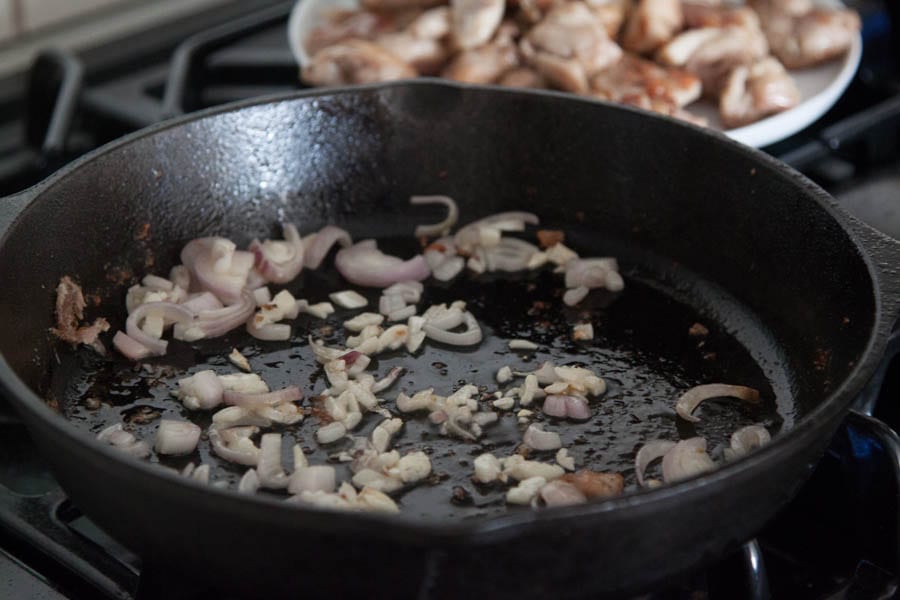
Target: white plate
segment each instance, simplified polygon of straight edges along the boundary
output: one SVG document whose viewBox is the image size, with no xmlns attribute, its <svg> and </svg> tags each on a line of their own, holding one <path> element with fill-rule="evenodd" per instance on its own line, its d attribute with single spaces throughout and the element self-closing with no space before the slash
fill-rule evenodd
<svg viewBox="0 0 900 600">
<path fill-rule="evenodd" d="M 842 60 L 835 60 L 814 68 L 791 71 L 804 99 L 799 105 L 792 109 L 739 128 L 723 131 L 730 137 L 745 144 L 756 147 L 763 147 L 780 141 L 807 127 L 829 110 L 840 97 L 853 78 L 859 64 L 862 52 L 862 38 L 858 35 Z M 301 43 L 311 32 L 331 11 L 359 8 L 359 0 L 298 0 L 293 9 L 288 24 L 288 40 L 294 57 L 302 67 L 310 58 Z M 699 101 L 687 107 L 693 113 L 707 118 L 711 127 L 722 130 L 716 105 L 707 101 Z M 825 0 L 821 3 L 834 4 Z"/>
</svg>

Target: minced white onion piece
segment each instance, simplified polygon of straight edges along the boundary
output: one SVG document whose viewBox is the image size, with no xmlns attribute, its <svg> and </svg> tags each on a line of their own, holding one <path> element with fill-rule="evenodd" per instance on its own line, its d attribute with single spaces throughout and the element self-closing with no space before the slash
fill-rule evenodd
<svg viewBox="0 0 900 600">
<path fill-rule="evenodd" d="M 329 298 L 336 304 L 342 308 L 353 310 L 365 307 L 368 303 L 366 298 L 354 290 L 345 290 L 329 294 Z"/>
<path fill-rule="evenodd" d="M 200 426 L 188 421 L 180 421 L 168 419 L 160 419 L 156 437 L 155 449 L 159 454 L 170 455 L 178 455 L 189 454 L 195 450 L 201 434 Z"/>
<path fill-rule="evenodd" d="M 327 302 L 322 302 L 316 304 L 307 306 L 305 312 L 317 318 L 324 319 L 328 317 L 331 314 L 335 312 L 335 310 L 331 303 Z"/>
<path fill-rule="evenodd" d="M 526 505 L 531 503 L 532 499 L 537 495 L 540 490 L 548 481 L 544 478 L 539 476 L 535 476 L 522 481 L 516 486 L 507 491 L 506 498 L 506 503 L 513 504 Z"/>
<path fill-rule="evenodd" d="M 332 423 L 325 425 L 317 430 L 315 435 L 318 443 L 323 444 L 333 443 L 346 435 L 347 430 L 344 424 L 339 422 L 332 422 Z"/>
<path fill-rule="evenodd" d="M 282 436 L 278 433 L 266 433 L 261 436 L 258 459 L 256 469 L 261 486 L 270 489 L 282 489 L 288 486 L 288 477 L 283 468 L 281 458 Z"/>
<path fill-rule="evenodd" d="M 242 493 L 251 494 L 255 493 L 260 488 L 260 481 L 257 473 L 255 469 L 251 468 L 246 471 L 238 483 L 238 492 Z"/>
<path fill-rule="evenodd" d="M 247 394 L 261 394 L 269 391 L 269 387 L 259 375 L 254 373 L 237 373 L 217 376 L 225 391 L 232 391 Z"/>
<path fill-rule="evenodd" d="M 364 312 L 343 323 L 345 328 L 353 332 L 361 332 L 365 327 L 372 326 L 377 326 L 381 325 L 385 317 L 379 313 Z"/>
<path fill-rule="evenodd" d="M 569 506 L 587 503 L 587 498 L 574 484 L 563 481 L 551 481 L 539 489 L 539 497 L 547 507 L 562 506 Z"/>
<path fill-rule="evenodd" d="M 573 326 L 572 339 L 576 341 L 583 341 L 592 340 L 594 337 L 594 331 L 592 323 L 580 323 Z"/>
<path fill-rule="evenodd" d="M 530 424 L 524 435 L 523 440 L 525 445 L 535 450 L 553 450 L 561 448 L 562 444 L 559 434 L 555 432 L 544 431 L 538 424 Z"/>
<path fill-rule="evenodd" d="M 252 441 L 250 437 L 258 432 L 259 428 L 255 426 L 241 426 L 220 430 L 214 427 L 209 429 L 208 436 L 213 451 L 220 457 L 231 462 L 248 466 L 255 466 L 259 458 L 259 449 Z"/>
<path fill-rule="evenodd" d="M 305 491 L 315 492 L 320 491 L 329 493 L 334 491 L 336 487 L 336 473 L 334 467 L 323 465 L 317 465 L 313 466 L 303 466 L 296 468 L 290 477 L 290 481 L 288 485 L 288 491 L 292 494 L 299 494 Z"/>
<path fill-rule="evenodd" d="M 236 349 L 232 349 L 232 352 L 228 356 L 229 361 L 235 366 L 243 371 L 248 372 L 248 373 L 252 371 L 251 367 L 246 357 L 242 354 Z"/>
<path fill-rule="evenodd" d="M 513 350 L 536 350 L 539 346 L 535 343 L 528 340 L 519 339 L 509 340 L 508 344 L 509 348 Z"/>
<path fill-rule="evenodd" d="M 416 305 L 409 305 L 405 307 L 394 311 L 388 314 L 388 320 L 392 322 L 404 321 L 416 314 Z"/>
<path fill-rule="evenodd" d="M 584 286 L 580 286 L 575 288 L 569 289 L 563 294 L 563 302 L 568 306 L 574 306 L 581 302 L 588 294 L 590 290 Z"/>
<path fill-rule="evenodd" d="M 198 372 L 191 376 L 177 381 L 179 388 L 178 395 L 186 408 L 193 410 L 204 410 L 216 407 L 223 402 L 224 387 L 221 380 L 212 369 Z"/>
</svg>

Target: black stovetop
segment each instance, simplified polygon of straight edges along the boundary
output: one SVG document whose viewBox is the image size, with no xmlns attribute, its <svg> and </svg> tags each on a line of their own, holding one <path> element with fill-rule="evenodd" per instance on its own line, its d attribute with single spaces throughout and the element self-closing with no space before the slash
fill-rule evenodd
<svg viewBox="0 0 900 600">
<path fill-rule="evenodd" d="M 0 82 L 0 197 L 24 189 L 76 157 L 114 138 L 174 115 L 234 100 L 302 88 L 283 32 L 292 2 L 269 1 L 238 3 L 136 36 L 124 44 L 96 48 L 77 55 L 49 51 L 40 56 L 30 74 Z M 886 362 L 883 377 L 859 403 L 859 412 L 848 417 L 816 471 L 797 498 L 754 539 L 710 568 L 690 575 L 650 595 L 647 599 L 737 599 L 788 598 L 869 599 L 894 597 L 900 577 L 900 442 L 891 428 L 900 425 L 900 360 Z M 0 598 L 155 598 L 153 576 L 141 572 L 141 560 L 95 527 L 68 500 L 35 450 L 23 425 L 0 398 Z M 845 95 L 825 117 L 798 134 L 764 150 L 799 169 L 836 196 L 846 208 L 874 226 L 900 239 L 900 21 L 896 1 L 851 1 L 863 13 L 865 49 L 860 71 Z"/>
</svg>

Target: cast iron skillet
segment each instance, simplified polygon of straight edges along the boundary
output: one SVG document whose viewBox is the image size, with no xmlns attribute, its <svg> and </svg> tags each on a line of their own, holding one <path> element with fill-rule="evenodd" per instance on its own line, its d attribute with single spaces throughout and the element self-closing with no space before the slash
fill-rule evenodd
<svg viewBox="0 0 900 600">
<path fill-rule="evenodd" d="M 714 558 L 748 538 L 788 500 L 813 467 L 845 412 L 877 368 L 898 311 L 900 247 L 841 212 L 823 191 L 784 165 L 714 133 L 634 110 L 550 93 L 527 93 L 418 81 L 331 92 L 320 91 L 228 106 L 153 127 L 102 148 L 0 206 L 0 319 L 4 324 L 0 381 L 77 506 L 145 559 L 145 571 L 158 571 L 195 582 L 203 589 L 250 595 L 314 595 L 334 592 L 403 597 L 425 590 L 440 598 L 470 593 L 535 597 L 549 593 L 606 596 L 631 594 Z M 619 255 L 633 296 L 681 318 L 702 318 L 728 343 L 740 344 L 735 369 L 750 361 L 787 426 L 767 448 L 697 479 L 585 506 L 541 512 L 515 511 L 501 516 L 443 519 L 410 510 L 395 518 L 301 510 L 271 498 L 250 498 L 193 484 L 155 466 L 124 459 L 49 408 L 40 395 L 48 395 L 67 411 L 64 363 L 75 380 L 93 367 L 85 354 L 69 355 L 50 340 L 55 283 L 63 274 L 75 274 L 88 291 L 117 307 L 130 276 L 154 270 L 165 273 L 185 240 L 219 232 L 241 241 L 275 232 L 278 220 L 294 220 L 307 232 L 329 223 L 345 224 L 355 236 L 406 236 L 423 214 L 411 216 L 405 200 L 413 193 L 446 193 L 457 199 L 465 219 L 513 208 L 533 211 L 552 224 L 580 223 L 574 233 L 593 252 Z M 344 565 L 346 577 L 331 578 L 335 564 Z"/>
</svg>

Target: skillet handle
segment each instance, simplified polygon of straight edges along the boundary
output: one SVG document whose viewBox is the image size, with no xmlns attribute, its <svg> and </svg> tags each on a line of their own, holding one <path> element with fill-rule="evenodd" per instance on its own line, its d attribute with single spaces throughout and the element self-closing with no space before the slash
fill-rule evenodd
<svg viewBox="0 0 900 600">
<path fill-rule="evenodd" d="M 856 239 L 865 250 L 871 263 L 875 268 L 878 287 L 877 294 L 881 305 L 880 320 L 882 324 L 886 323 L 886 331 L 890 332 L 900 318 L 900 241 L 886 235 L 850 215 L 847 223 L 855 234 Z"/>
</svg>

